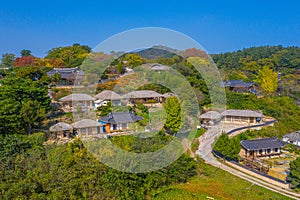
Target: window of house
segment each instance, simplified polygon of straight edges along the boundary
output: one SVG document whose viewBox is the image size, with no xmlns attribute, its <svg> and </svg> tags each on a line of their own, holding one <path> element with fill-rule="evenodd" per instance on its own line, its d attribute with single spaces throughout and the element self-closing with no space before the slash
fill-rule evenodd
<svg viewBox="0 0 300 200">
<path fill-rule="evenodd" d="M 92 128 L 88 128 L 88 134 L 92 134 Z"/>
<path fill-rule="evenodd" d="M 85 128 L 81 128 L 80 131 L 82 134 L 86 134 L 86 129 Z"/>
<path fill-rule="evenodd" d="M 263 150 L 261 148 L 259 151 L 259 154 L 262 154 Z"/>
<path fill-rule="evenodd" d="M 276 148 L 274 150 L 275 152 L 279 152 L 277 151 L 280 149 Z"/>
<path fill-rule="evenodd" d="M 271 153 L 271 149 L 267 149 L 267 153 Z"/>
</svg>

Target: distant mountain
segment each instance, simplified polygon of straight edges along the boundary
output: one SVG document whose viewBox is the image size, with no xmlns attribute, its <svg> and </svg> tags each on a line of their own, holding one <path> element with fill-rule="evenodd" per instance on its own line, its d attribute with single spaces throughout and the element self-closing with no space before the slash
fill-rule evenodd
<svg viewBox="0 0 300 200">
<path fill-rule="evenodd" d="M 160 48 L 154 47 L 153 47 L 137 52 L 136 53 L 143 58 L 145 58 L 151 60 L 159 58 L 171 58 L 176 55 L 178 54 L 174 53 L 173 52 L 175 51 L 171 51 L 163 49 L 159 47 Z"/>
</svg>

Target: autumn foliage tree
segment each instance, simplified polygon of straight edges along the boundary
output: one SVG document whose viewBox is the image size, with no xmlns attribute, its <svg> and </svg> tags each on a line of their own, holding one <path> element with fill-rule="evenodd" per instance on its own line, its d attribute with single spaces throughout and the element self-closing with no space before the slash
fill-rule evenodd
<svg viewBox="0 0 300 200">
<path fill-rule="evenodd" d="M 22 56 L 24 57 L 16 58 L 16 59 L 14 63 L 14 67 L 22 67 L 31 66 L 35 65 L 35 58 L 32 56 Z"/>
<path fill-rule="evenodd" d="M 278 74 L 270 69 L 268 66 L 264 66 L 260 71 L 259 69 L 258 75 L 256 81 L 258 83 L 259 83 L 264 92 L 268 95 L 273 93 L 277 90 L 278 86 Z"/>
</svg>

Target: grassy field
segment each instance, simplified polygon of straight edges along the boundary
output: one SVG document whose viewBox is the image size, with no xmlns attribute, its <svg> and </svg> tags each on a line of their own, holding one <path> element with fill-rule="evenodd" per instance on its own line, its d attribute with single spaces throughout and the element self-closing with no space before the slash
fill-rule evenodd
<svg viewBox="0 0 300 200">
<path fill-rule="evenodd" d="M 187 200 L 202 199 L 213 199 L 236 200 L 285 200 L 290 198 L 281 195 L 250 183 L 232 175 L 222 170 L 204 164 L 205 171 L 200 172 L 198 176 L 193 178 L 192 180 L 185 184 L 175 185 L 170 188 L 155 195 L 153 199 L 158 200 L 166 200 L 170 199 L 174 200 L 181 199 Z"/>
</svg>

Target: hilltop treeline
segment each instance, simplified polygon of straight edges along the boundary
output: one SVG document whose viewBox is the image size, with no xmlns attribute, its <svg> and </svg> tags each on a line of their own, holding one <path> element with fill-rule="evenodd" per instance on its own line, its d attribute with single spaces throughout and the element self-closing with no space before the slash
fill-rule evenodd
<svg viewBox="0 0 300 200">
<path fill-rule="evenodd" d="M 300 69 L 300 48 L 295 46 L 289 47 L 284 47 L 280 45 L 278 46 L 266 46 L 247 48 L 233 52 L 231 52 L 216 54 L 211 55 L 213 59 L 217 65 L 221 70 L 222 68 L 229 69 L 244 69 L 245 65 L 250 63 L 255 64 L 270 64 L 274 69 L 279 70 L 285 70 L 286 68 L 291 69 Z"/>
</svg>

